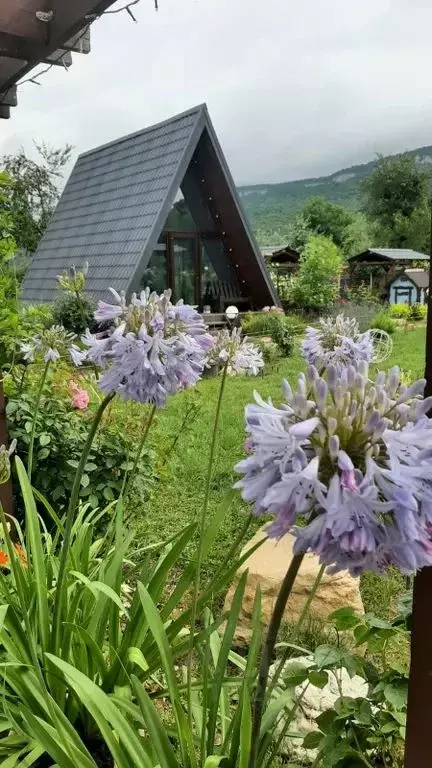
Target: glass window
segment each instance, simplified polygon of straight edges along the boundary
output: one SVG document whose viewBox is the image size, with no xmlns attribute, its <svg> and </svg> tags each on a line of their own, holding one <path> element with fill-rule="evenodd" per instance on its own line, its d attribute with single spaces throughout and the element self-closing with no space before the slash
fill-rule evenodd
<svg viewBox="0 0 432 768">
<path fill-rule="evenodd" d="M 165 231 L 180 232 L 192 232 L 196 231 L 196 226 L 185 200 L 182 198 L 174 202 L 171 210 L 168 215 L 164 229 Z"/>
<path fill-rule="evenodd" d="M 175 300 L 183 299 L 185 303 L 194 305 L 196 302 L 195 296 L 196 274 L 195 262 L 196 242 L 195 237 L 174 237 L 172 239 L 172 251 L 174 266 L 174 279 L 173 294 Z"/>
<path fill-rule="evenodd" d="M 141 284 L 142 288 L 149 287 L 151 291 L 155 291 L 160 294 L 169 287 L 167 251 L 166 243 L 158 243 L 152 255 L 149 263 L 145 271 L 141 280 Z"/>
</svg>

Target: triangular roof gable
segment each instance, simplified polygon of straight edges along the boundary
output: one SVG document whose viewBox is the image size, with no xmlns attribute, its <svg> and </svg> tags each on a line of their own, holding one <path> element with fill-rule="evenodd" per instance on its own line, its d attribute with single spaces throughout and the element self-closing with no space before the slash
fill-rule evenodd
<svg viewBox="0 0 432 768">
<path fill-rule="evenodd" d="M 89 269 L 87 290 L 97 298 L 105 297 L 110 286 L 128 293 L 139 288 L 139 279 L 148 263 L 180 186 L 187 176 L 206 170 L 210 201 L 215 196 L 223 215 L 216 213 L 229 236 L 230 242 L 229 252 L 240 282 L 247 283 L 247 288 L 259 306 L 277 301 L 271 281 L 241 205 L 231 176 L 205 106 L 201 105 L 168 120 L 90 151 L 80 156 L 67 183 L 50 224 L 33 258 L 23 286 L 23 298 L 27 301 L 52 301 L 57 293 L 57 275 L 74 264 L 79 267 L 88 260 Z"/>
</svg>

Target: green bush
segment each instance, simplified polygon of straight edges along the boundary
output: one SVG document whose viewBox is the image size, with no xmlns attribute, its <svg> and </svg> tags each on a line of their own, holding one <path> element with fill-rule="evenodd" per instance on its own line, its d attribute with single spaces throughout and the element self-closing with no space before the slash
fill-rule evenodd
<svg viewBox="0 0 432 768">
<path fill-rule="evenodd" d="M 262 339 L 257 339 L 256 342 L 262 354 L 263 359 L 266 366 L 273 366 L 277 364 L 281 357 L 281 352 L 277 344 L 273 340 L 265 341 Z"/>
<path fill-rule="evenodd" d="M 92 328 L 94 323 L 94 313 L 96 306 L 92 298 L 85 294 L 76 295 L 71 293 L 65 293 L 57 299 L 54 305 L 53 312 L 54 323 L 65 327 L 69 331 L 79 335 L 85 332 L 86 328 Z"/>
<path fill-rule="evenodd" d="M 401 319 L 408 319 L 410 315 L 410 311 L 411 307 L 407 304 L 391 304 L 390 307 L 390 314 L 392 318 Z"/>
<path fill-rule="evenodd" d="M 242 329 L 245 335 L 259 336 L 266 335 L 271 335 L 271 330 L 273 326 L 275 316 L 278 316 L 282 313 L 266 312 L 249 312 L 244 316 L 243 316 L 241 321 Z"/>
<path fill-rule="evenodd" d="M 388 311 L 383 310 L 373 317 L 370 323 L 370 328 L 375 328 L 384 331 L 389 334 L 393 334 L 396 329 L 396 324 L 394 320 L 391 316 Z"/>
<path fill-rule="evenodd" d="M 422 320 L 426 317 L 427 313 L 427 308 L 425 304 L 416 303 L 410 306 L 409 320 L 418 321 Z"/>
<path fill-rule="evenodd" d="M 409 321 L 420 321 L 426 318 L 427 312 L 427 306 L 424 304 L 416 303 L 411 305 L 407 304 L 394 304 L 390 306 L 390 314 L 392 318 L 408 320 Z"/>
<path fill-rule="evenodd" d="M 323 236 L 311 236 L 308 240 L 305 248 L 301 254 L 298 273 L 291 278 L 289 300 L 296 309 L 312 311 L 322 311 L 331 306 L 338 296 L 339 290 L 339 278 L 342 266 L 341 252 L 331 239 Z"/>
<path fill-rule="evenodd" d="M 76 469 L 84 447 L 90 423 L 93 417 L 93 410 L 75 411 L 69 398 L 50 387 L 49 393 L 42 396 L 37 415 L 33 472 L 33 484 L 61 508 L 65 506 L 71 490 Z M 82 482 L 80 495 L 95 508 L 115 499 L 120 494 L 124 472 L 132 467 L 136 446 L 129 435 L 124 435 L 113 420 L 104 424 L 99 431 L 88 460 Z M 28 457 L 32 421 L 37 397 L 35 388 L 31 387 L 25 392 L 14 392 L 8 399 L 7 412 L 10 437 L 17 440 L 19 453 L 25 462 Z M 144 502 L 154 481 L 152 452 L 144 451 L 130 490 L 139 494 Z"/>
<path fill-rule="evenodd" d="M 27 305 L 22 308 L 20 316 L 20 330 L 21 338 L 24 340 L 39 334 L 43 330 L 50 327 L 53 323 L 53 309 L 51 304 L 39 304 L 37 305 Z"/>
<path fill-rule="evenodd" d="M 293 350 L 295 329 L 290 318 L 288 318 L 281 312 L 273 312 L 254 313 L 249 313 L 242 319 L 242 328 L 245 334 L 254 336 L 263 335 L 268 335 L 277 346 L 283 356 L 290 356 Z"/>
</svg>

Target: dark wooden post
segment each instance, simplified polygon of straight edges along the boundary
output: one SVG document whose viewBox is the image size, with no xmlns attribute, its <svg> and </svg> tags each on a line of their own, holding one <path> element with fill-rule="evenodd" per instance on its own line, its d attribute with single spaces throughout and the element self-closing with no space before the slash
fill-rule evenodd
<svg viewBox="0 0 432 768">
<path fill-rule="evenodd" d="M 413 621 L 411 643 L 411 662 L 408 697 L 408 714 L 404 768 L 430 768 L 432 764 L 432 566 L 422 570 L 414 579 Z M 425 395 L 432 395 L 432 202 L 431 205 L 431 259 L 429 267 L 429 285 L 426 342 L 426 358 L 425 377 L 427 381 Z"/>
<path fill-rule="evenodd" d="M 0 375 L 0 445 L 8 446 L 8 437 L 5 407 L 5 399 L 3 387 L 3 381 Z M 0 484 L 0 502 L 6 514 L 11 515 L 13 512 L 13 493 L 11 479 L 5 484 Z"/>
</svg>

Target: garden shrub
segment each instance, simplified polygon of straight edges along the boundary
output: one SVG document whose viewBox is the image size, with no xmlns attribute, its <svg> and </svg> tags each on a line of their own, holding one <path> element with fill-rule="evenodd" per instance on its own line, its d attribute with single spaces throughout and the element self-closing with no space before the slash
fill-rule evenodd
<svg viewBox="0 0 432 768">
<path fill-rule="evenodd" d="M 70 293 L 65 293 L 56 300 L 53 310 L 53 315 L 54 323 L 63 326 L 69 331 L 79 335 L 85 332 L 86 328 L 92 328 L 94 323 L 93 317 L 95 309 L 95 302 L 86 294 L 77 295 Z"/>
<path fill-rule="evenodd" d="M 408 319 L 410 315 L 410 305 L 406 304 L 391 304 L 389 310 L 390 310 L 390 314 L 392 318 L 401 319 Z"/>
<path fill-rule="evenodd" d="M 370 328 L 375 328 L 384 331 L 389 334 L 393 334 L 396 329 L 396 323 L 387 310 L 383 310 L 373 317 L 370 323 Z"/>
<path fill-rule="evenodd" d="M 323 236 L 311 236 L 307 242 L 306 246 L 301 254 L 298 273 L 291 278 L 291 292 L 290 301 L 295 308 L 311 311 L 321 311 L 327 309 L 336 300 L 339 290 L 339 278 L 342 266 L 341 252 L 331 239 Z"/>
<path fill-rule="evenodd" d="M 58 282 L 61 293 L 54 306 L 54 320 L 55 324 L 63 326 L 66 330 L 79 335 L 85 332 L 86 328 L 92 329 L 94 322 L 94 312 L 96 308 L 96 304 L 90 296 L 85 292 L 85 288 L 88 269 L 87 263 L 82 269 L 78 269 L 74 266 L 58 277 Z"/>
<path fill-rule="evenodd" d="M 19 316 L 16 283 L 13 273 L 6 270 L 0 274 L 0 370 L 9 364 L 13 358 L 13 353 L 18 332 L 19 326 Z"/>
<path fill-rule="evenodd" d="M 426 318 L 427 312 L 427 306 L 424 304 L 416 303 L 411 305 L 407 304 L 394 304 L 390 306 L 390 313 L 391 317 L 408 321 L 420 321 Z"/>
<path fill-rule="evenodd" d="M 74 411 L 70 398 L 50 387 L 50 393 L 42 395 L 37 416 L 33 474 L 33 484 L 60 508 L 66 505 L 71 490 L 76 469 L 84 447 L 93 411 Z M 136 446 L 129 434 L 125 435 L 113 419 L 103 424 L 93 445 L 81 483 L 81 497 L 88 502 L 93 509 L 119 497 L 121 490 L 124 472 L 132 468 Z M 10 437 L 17 440 L 20 456 L 27 461 L 33 415 L 35 410 L 36 396 L 35 388 L 30 388 L 23 392 L 14 392 L 8 399 L 7 412 Z M 153 480 L 153 452 L 146 450 L 142 456 L 131 487 L 145 501 L 148 497 Z"/>
<path fill-rule="evenodd" d="M 427 308 L 425 304 L 416 303 L 410 306 L 409 319 L 415 321 L 421 321 L 426 317 L 427 313 Z"/>
<path fill-rule="evenodd" d="M 296 329 L 293 325 L 291 319 L 286 317 L 283 313 L 275 312 L 252 313 L 248 313 L 242 320 L 242 329 L 246 335 L 259 336 L 269 336 L 278 347 L 283 356 L 289 356 L 292 354 L 294 342 L 294 336 Z"/>
<path fill-rule="evenodd" d="M 281 357 L 281 352 L 278 346 L 271 338 L 267 337 L 263 337 L 257 340 L 257 344 L 261 352 L 265 365 L 271 367 L 277 364 Z"/>
</svg>

